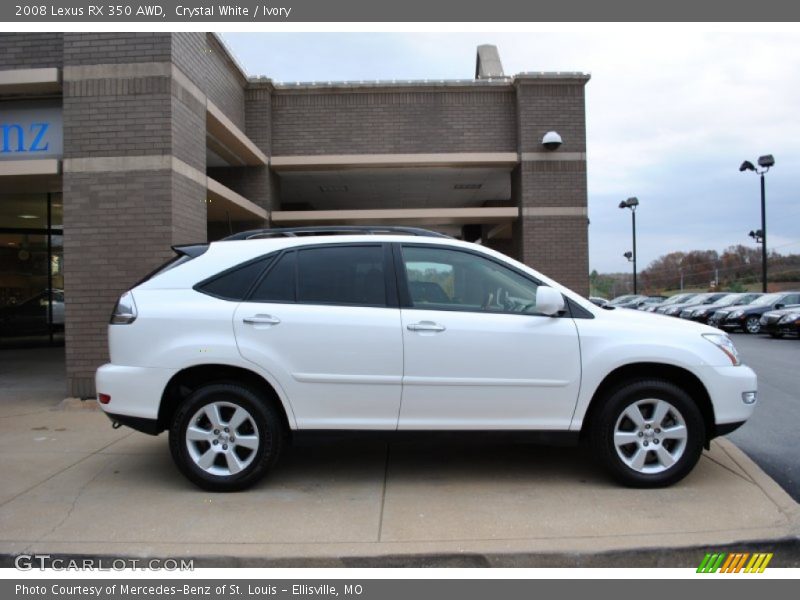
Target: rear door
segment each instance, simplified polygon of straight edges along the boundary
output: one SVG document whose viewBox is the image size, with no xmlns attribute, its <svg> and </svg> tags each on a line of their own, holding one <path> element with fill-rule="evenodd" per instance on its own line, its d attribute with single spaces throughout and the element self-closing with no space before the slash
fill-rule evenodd
<svg viewBox="0 0 800 600">
<path fill-rule="evenodd" d="M 400 403 L 403 360 L 400 320 L 390 246 L 378 243 L 366 244 L 328 244 L 290 250 L 277 259 L 255 287 L 248 300 L 239 304 L 234 317 L 234 328 L 241 355 L 273 374 L 285 389 L 300 429 L 396 429 Z"/>
</svg>

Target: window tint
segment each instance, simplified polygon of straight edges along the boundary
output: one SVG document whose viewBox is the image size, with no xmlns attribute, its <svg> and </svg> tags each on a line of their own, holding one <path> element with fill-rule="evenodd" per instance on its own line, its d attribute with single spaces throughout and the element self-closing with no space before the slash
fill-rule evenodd
<svg viewBox="0 0 800 600">
<path fill-rule="evenodd" d="M 295 302 L 295 276 L 296 252 L 290 252 L 283 255 L 269 271 L 257 286 L 249 300 L 256 302 Z"/>
<path fill-rule="evenodd" d="M 272 259 L 273 258 L 269 257 L 258 260 L 227 272 L 201 285 L 198 289 L 203 292 L 221 298 L 231 300 L 243 300 L 253 284 Z"/>
<path fill-rule="evenodd" d="M 438 248 L 403 247 L 403 256 L 412 304 L 416 308 L 439 310 L 457 310 L 481 312 L 518 313 L 535 314 L 537 284 L 509 269 L 495 262 L 470 253 Z"/>
<path fill-rule="evenodd" d="M 310 303 L 386 306 L 386 294 L 384 272 L 384 249 L 380 246 L 351 246 L 349 247 L 325 247 L 305 249 L 298 252 L 298 301 Z"/>
</svg>

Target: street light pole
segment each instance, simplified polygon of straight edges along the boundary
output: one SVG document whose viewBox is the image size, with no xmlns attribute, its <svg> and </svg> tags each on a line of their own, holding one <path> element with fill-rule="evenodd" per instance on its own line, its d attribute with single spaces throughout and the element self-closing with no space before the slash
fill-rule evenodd
<svg viewBox="0 0 800 600">
<path fill-rule="evenodd" d="M 635 215 L 636 209 L 639 204 L 638 198 L 634 197 L 631 197 L 626 200 L 619 203 L 619 208 L 623 209 L 627 208 L 631 210 L 632 216 L 632 236 L 633 246 L 631 260 L 633 264 L 633 293 L 638 294 L 637 277 L 637 272 L 636 261 L 637 257 L 636 238 L 636 220 Z"/>
<path fill-rule="evenodd" d="M 750 161 L 744 161 L 739 168 L 740 172 L 749 171 L 757 173 L 760 177 L 761 205 L 761 230 L 762 256 L 762 292 L 767 293 L 767 273 L 768 269 L 767 258 L 766 223 L 765 188 L 765 175 L 775 163 L 773 155 L 763 155 L 758 158 L 759 171 Z"/>
<path fill-rule="evenodd" d="M 761 171 L 760 176 L 761 206 L 761 216 L 762 260 L 762 289 L 763 293 L 767 293 L 767 249 L 766 226 L 765 188 L 765 171 Z"/>
<path fill-rule="evenodd" d="M 637 282 L 637 256 L 636 233 L 636 217 L 635 206 L 632 209 L 632 220 L 633 258 L 633 293 L 636 294 L 638 293 Z"/>
</svg>

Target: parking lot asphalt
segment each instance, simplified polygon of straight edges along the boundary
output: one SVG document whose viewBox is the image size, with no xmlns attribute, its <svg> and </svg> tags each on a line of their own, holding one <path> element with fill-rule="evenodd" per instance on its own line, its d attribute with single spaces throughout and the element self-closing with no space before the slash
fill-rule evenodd
<svg viewBox="0 0 800 600">
<path fill-rule="evenodd" d="M 386 443 L 378 441 L 308 442 L 291 449 L 272 474 L 248 492 L 215 495 L 195 488 L 178 473 L 170 459 L 165 436 L 152 437 L 125 429 L 114 430 L 94 402 L 61 401 L 63 383 L 57 351 L 37 350 L 35 354 L 0 352 L 0 449 L 4 457 L 0 493 L 0 564 L 9 565 L 11 556 L 24 551 L 76 556 L 193 557 L 205 566 L 347 566 L 451 566 L 564 566 L 568 565 L 619 566 L 616 556 L 636 556 L 647 565 L 696 566 L 706 548 L 771 548 L 784 543 L 774 564 L 799 565 L 800 506 L 746 456 L 727 440 L 716 441 L 687 479 L 668 489 L 634 490 L 616 486 L 596 466 L 584 448 L 554 448 L 508 443 Z"/>
<path fill-rule="evenodd" d="M 786 490 L 796 501 L 800 502 L 800 338 L 773 339 L 765 335 L 732 334 L 732 339 L 739 350 L 743 361 L 756 371 L 759 378 L 759 402 L 753 417 L 741 428 L 728 437 Z"/>
</svg>

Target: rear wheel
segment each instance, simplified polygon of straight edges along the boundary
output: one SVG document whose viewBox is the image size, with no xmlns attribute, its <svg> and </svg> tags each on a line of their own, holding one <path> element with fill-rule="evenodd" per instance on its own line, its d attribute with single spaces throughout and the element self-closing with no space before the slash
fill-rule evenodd
<svg viewBox="0 0 800 600">
<path fill-rule="evenodd" d="M 247 488 L 262 478 L 277 459 L 283 444 L 283 429 L 280 414 L 269 400 L 249 388 L 235 384 L 218 383 L 204 386 L 192 393 L 176 412 L 169 435 L 171 452 L 176 465 L 187 478 L 198 486 L 211 491 L 235 491 Z"/>
<path fill-rule="evenodd" d="M 680 481 L 692 470 L 701 455 L 705 436 L 703 418 L 697 406 L 684 390 L 665 380 L 643 379 L 628 383 L 612 391 L 590 425 L 590 441 L 595 454 L 611 475 L 623 484 L 634 487 L 664 487 Z"/>
<path fill-rule="evenodd" d="M 761 329 L 760 320 L 758 317 L 748 317 L 745 322 L 745 330 L 748 332 L 746 333 L 755 334 L 759 333 Z"/>
</svg>

